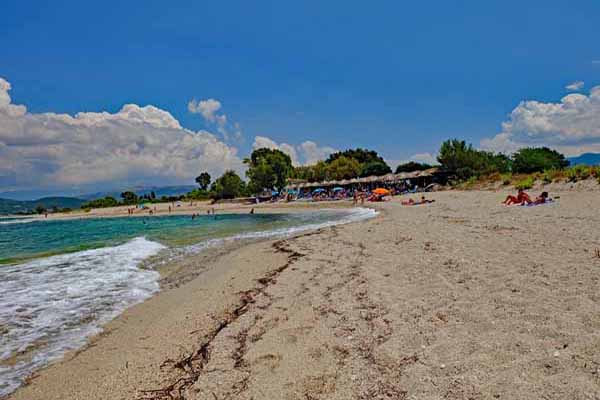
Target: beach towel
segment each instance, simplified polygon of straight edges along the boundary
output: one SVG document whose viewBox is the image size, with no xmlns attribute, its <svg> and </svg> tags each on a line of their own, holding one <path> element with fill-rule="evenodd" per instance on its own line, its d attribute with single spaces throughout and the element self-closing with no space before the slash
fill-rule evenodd
<svg viewBox="0 0 600 400">
<path fill-rule="evenodd" d="M 520 206 L 525 207 L 531 207 L 547 205 L 556 203 L 555 202 L 553 199 L 548 199 L 543 203 L 537 203 L 523 204 Z"/>
</svg>

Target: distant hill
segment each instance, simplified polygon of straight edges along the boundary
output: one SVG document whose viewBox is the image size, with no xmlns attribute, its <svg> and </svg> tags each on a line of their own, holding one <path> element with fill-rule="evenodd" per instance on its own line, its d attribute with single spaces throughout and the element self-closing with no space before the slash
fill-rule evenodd
<svg viewBox="0 0 600 400">
<path fill-rule="evenodd" d="M 115 191 L 99 192 L 87 194 L 78 197 L 86 200 L 90 200 L 102 198 L 109 196 L 114 198 L 120 201 L 120 194 L 125 191 L 131 191 L 140 196 L 154 192 L 157 198 L 164 196 L 176 196 L 185 194 L 198 187 L 197 186 L 191 185 L 181 185 L 177 186 L 145 186 L 126 188 L 119 191 Z"/>
<path fill-rule="evenodd" d="M 85 201 L 81 199 L 69 197 L 45 197 L 35 200 L 25 201 L 6 199 L 0 198 L 0 215 L 14 214 L 19 213 L 26 213 L 34 211 L 39 205 L 47 209 L 55 208 L 65 208 L 78 209 Z"/>
<path fill-rule="evenodd" d="M 579 156 L 575 157 L 568 158 L 568 159 L 572 165 L 582 164 L 587 165 L 600 165 L 600 153 L 584 153 Z"/>
</svg>

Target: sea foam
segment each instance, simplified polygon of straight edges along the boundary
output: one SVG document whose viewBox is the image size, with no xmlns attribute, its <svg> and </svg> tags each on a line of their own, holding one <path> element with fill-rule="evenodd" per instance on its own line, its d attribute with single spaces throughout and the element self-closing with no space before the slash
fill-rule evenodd
<svg viewBox="0 0 600 400">
<path fill-rule="evenodd" d="M 98 333 L 102 324 L 107 322 L 128 307 L 149 297 L 159 289 L 159 272 L 138 268 L 143 259 L 156 255 L 165 246 L 139 237 L 121 245 L 54 256 L 28 262 L 23 264 L 0 267 L 0 397 L 9 393 L 18 387 L 24 378 L 37 369 L 58 358 L 67 351 L 81 347 L 91 335 Z"/>
<path fill-rule="evenodd" d="M 146 299 L 159 290 L 159 273 L 152 269 L 139 268 L 143 261 L 157 254 L 167 247 L 139 236 L 121 245 L 65 254 L 34 260 L 23 264 L 0 266 L 0 397 L 10 393 L 20 386 L 24 378 L 50 362 L 59 359 L 65 352 L 82 347 L 90 336 L 100 332 L 102 325 L 115 317 L 127 308 Z M 208 239 L 195 244 L 172 248 L 162 253 L 157 262 L 163 263 L 231 241 L 291 236 L 305 231 L 358 221 L 376 216 L 377 212 L 368 208 L 355 208 L 348 210 L 322 210 L 318 212 L 325 221 L 316 221 L 312 212 L 295 214 L 295 226 L 239 233 L 228 237 Z"/>
</svg>

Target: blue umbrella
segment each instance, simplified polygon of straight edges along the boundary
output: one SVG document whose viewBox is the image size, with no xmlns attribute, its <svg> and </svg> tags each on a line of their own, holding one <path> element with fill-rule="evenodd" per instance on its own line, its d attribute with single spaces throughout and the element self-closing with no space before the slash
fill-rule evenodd
<svg viewBox="0 0 600 400">
<path fill-rule="evenodd" d="M 325 192 L 325 189 L 321 188 L 317 188 L 319 189 L 316 189 L 312 192 L 314 193 L 318 193 Z"/>
<path fill-rule="evenodd" d="M 341 187 L 335 187 L 333 190 L 335 192 L 342 191 L 345 190 Z"/>
</svg>

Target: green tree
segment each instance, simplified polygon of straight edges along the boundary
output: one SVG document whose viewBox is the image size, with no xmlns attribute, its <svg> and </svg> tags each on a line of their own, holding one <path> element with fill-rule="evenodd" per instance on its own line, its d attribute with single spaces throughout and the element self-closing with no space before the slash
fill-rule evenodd
<svg viewBox="0 0 600 400">
<path fill-rule="evenodd" d="M 342 152 L 331 153 L 325 162 L 329 164 L 340 157 L 344 157 L 351 158 L 357 161 L 361 164 L 367 164 L 373 162 L 380 162 L 385 164 L 384 160 L 376 151 L 359 148 L 354 149 L 349 149 Z"/>
<path fill-rule="evenodd" d="M 271 190 L 273 189 L 282 190 L 287 183 L 287 179 L 293 175 L 294 171 L 290 157 L 281 151 L 276 149 L 261 148 L 253 151 L 250 157 L 244 160 L 244 163 L 248 165 L 248 169 L 246 174 L 249 179 L 249 186 L 252 191 L 256 193 L 264 189 Z"/>
<path fill-rule="evenodd" d="M 293 177 L 297 179 L 302 179 L 306 180 L 310 182 L 321 182 L 327 180 L 328 176 L 327 173 L 328 169 L 328 165 L 323 161 L 318 161 L 317 163 L 312 165 L 306 166 L 299 166 L 294 168 Z"/>
<path fill-rule="evenodd" d="M 380 176 L 385 175 L 392 172 L 391 168 L 384 162 L 378 161 L 371 161 L 361 165 L 360 177 L 375 176 Z"/>
<path fill-rule="evenodd" d="M 474 176 L 478 176 L 497 172 L 501 173 L 510 171 L 511 167 L 511 161 L 506 155 L 476 150 L 471 145 L 467 145 L 465 141 L 454 139 L 443 142 L 437 159 L 441 166 L 442 170 L 455 175 L 461 180 L 468 179 Z"/>
<path fill-rule="evenodd" d="M 356 159 L 344 156 L 338 157 L 329 164 L 327 168 L 327 174 L 330 179 L 336 180 L 347 179 L 351 179 L 357 177 L 360 173 L 361 169 L 361 165 Z"/>
<path fill-rule="evenodd" d="M 396 169 L 396 173 L 419 171 L 421 171 L 426 170 L 432 168 L 432 166 L 428 164 L 424 163 L 420 163 L 412 161 L 408 162 L 403 164 L 398 165 Z"/>
<path fill-rule="evenodd" d="M 134 192 L 130 191 L 126 191 L 121 193 L 121 197 L 123 200 L 123 204 L 128 205 L 137 204 L 138 200 L 138 197 Z"/>
<path fill-rule="evenodd" d="M 219 199 L 230 199 L 246 195 L 246 183 L 232 170 L 228 170 L 212 184 L 210 194 L 212 198 Z"/>
<path fill-rule="evenodd" d="M 207 190 L 211 182 L 211 177 L 209 173 L 207 172 L 202 172 L 199 176 L 195 178 L 195 181 L 199 186 L 201 190 Z"/>
<path fill-rule="evenodd" d="M 519 173 L 543 172 L 544 170 L 559 169 L 565 168 L 569 165 L 569 161 L 565 159 L 564 155 L 554 150 L 545 147 L 537 148 L 530 147 L 518 150 L 513 156 L 512 168 L 514 172 Z"/>
<path fill-rule="evenodd" d="M 88 208 L 100 208 L 113 207 L 119 205 L 118 201 L 114 198 L 110 196 L 106 196 L 106 197 L 89 201 L 81 205 L 81 208 L 85 209 Z"/>
</svg>

